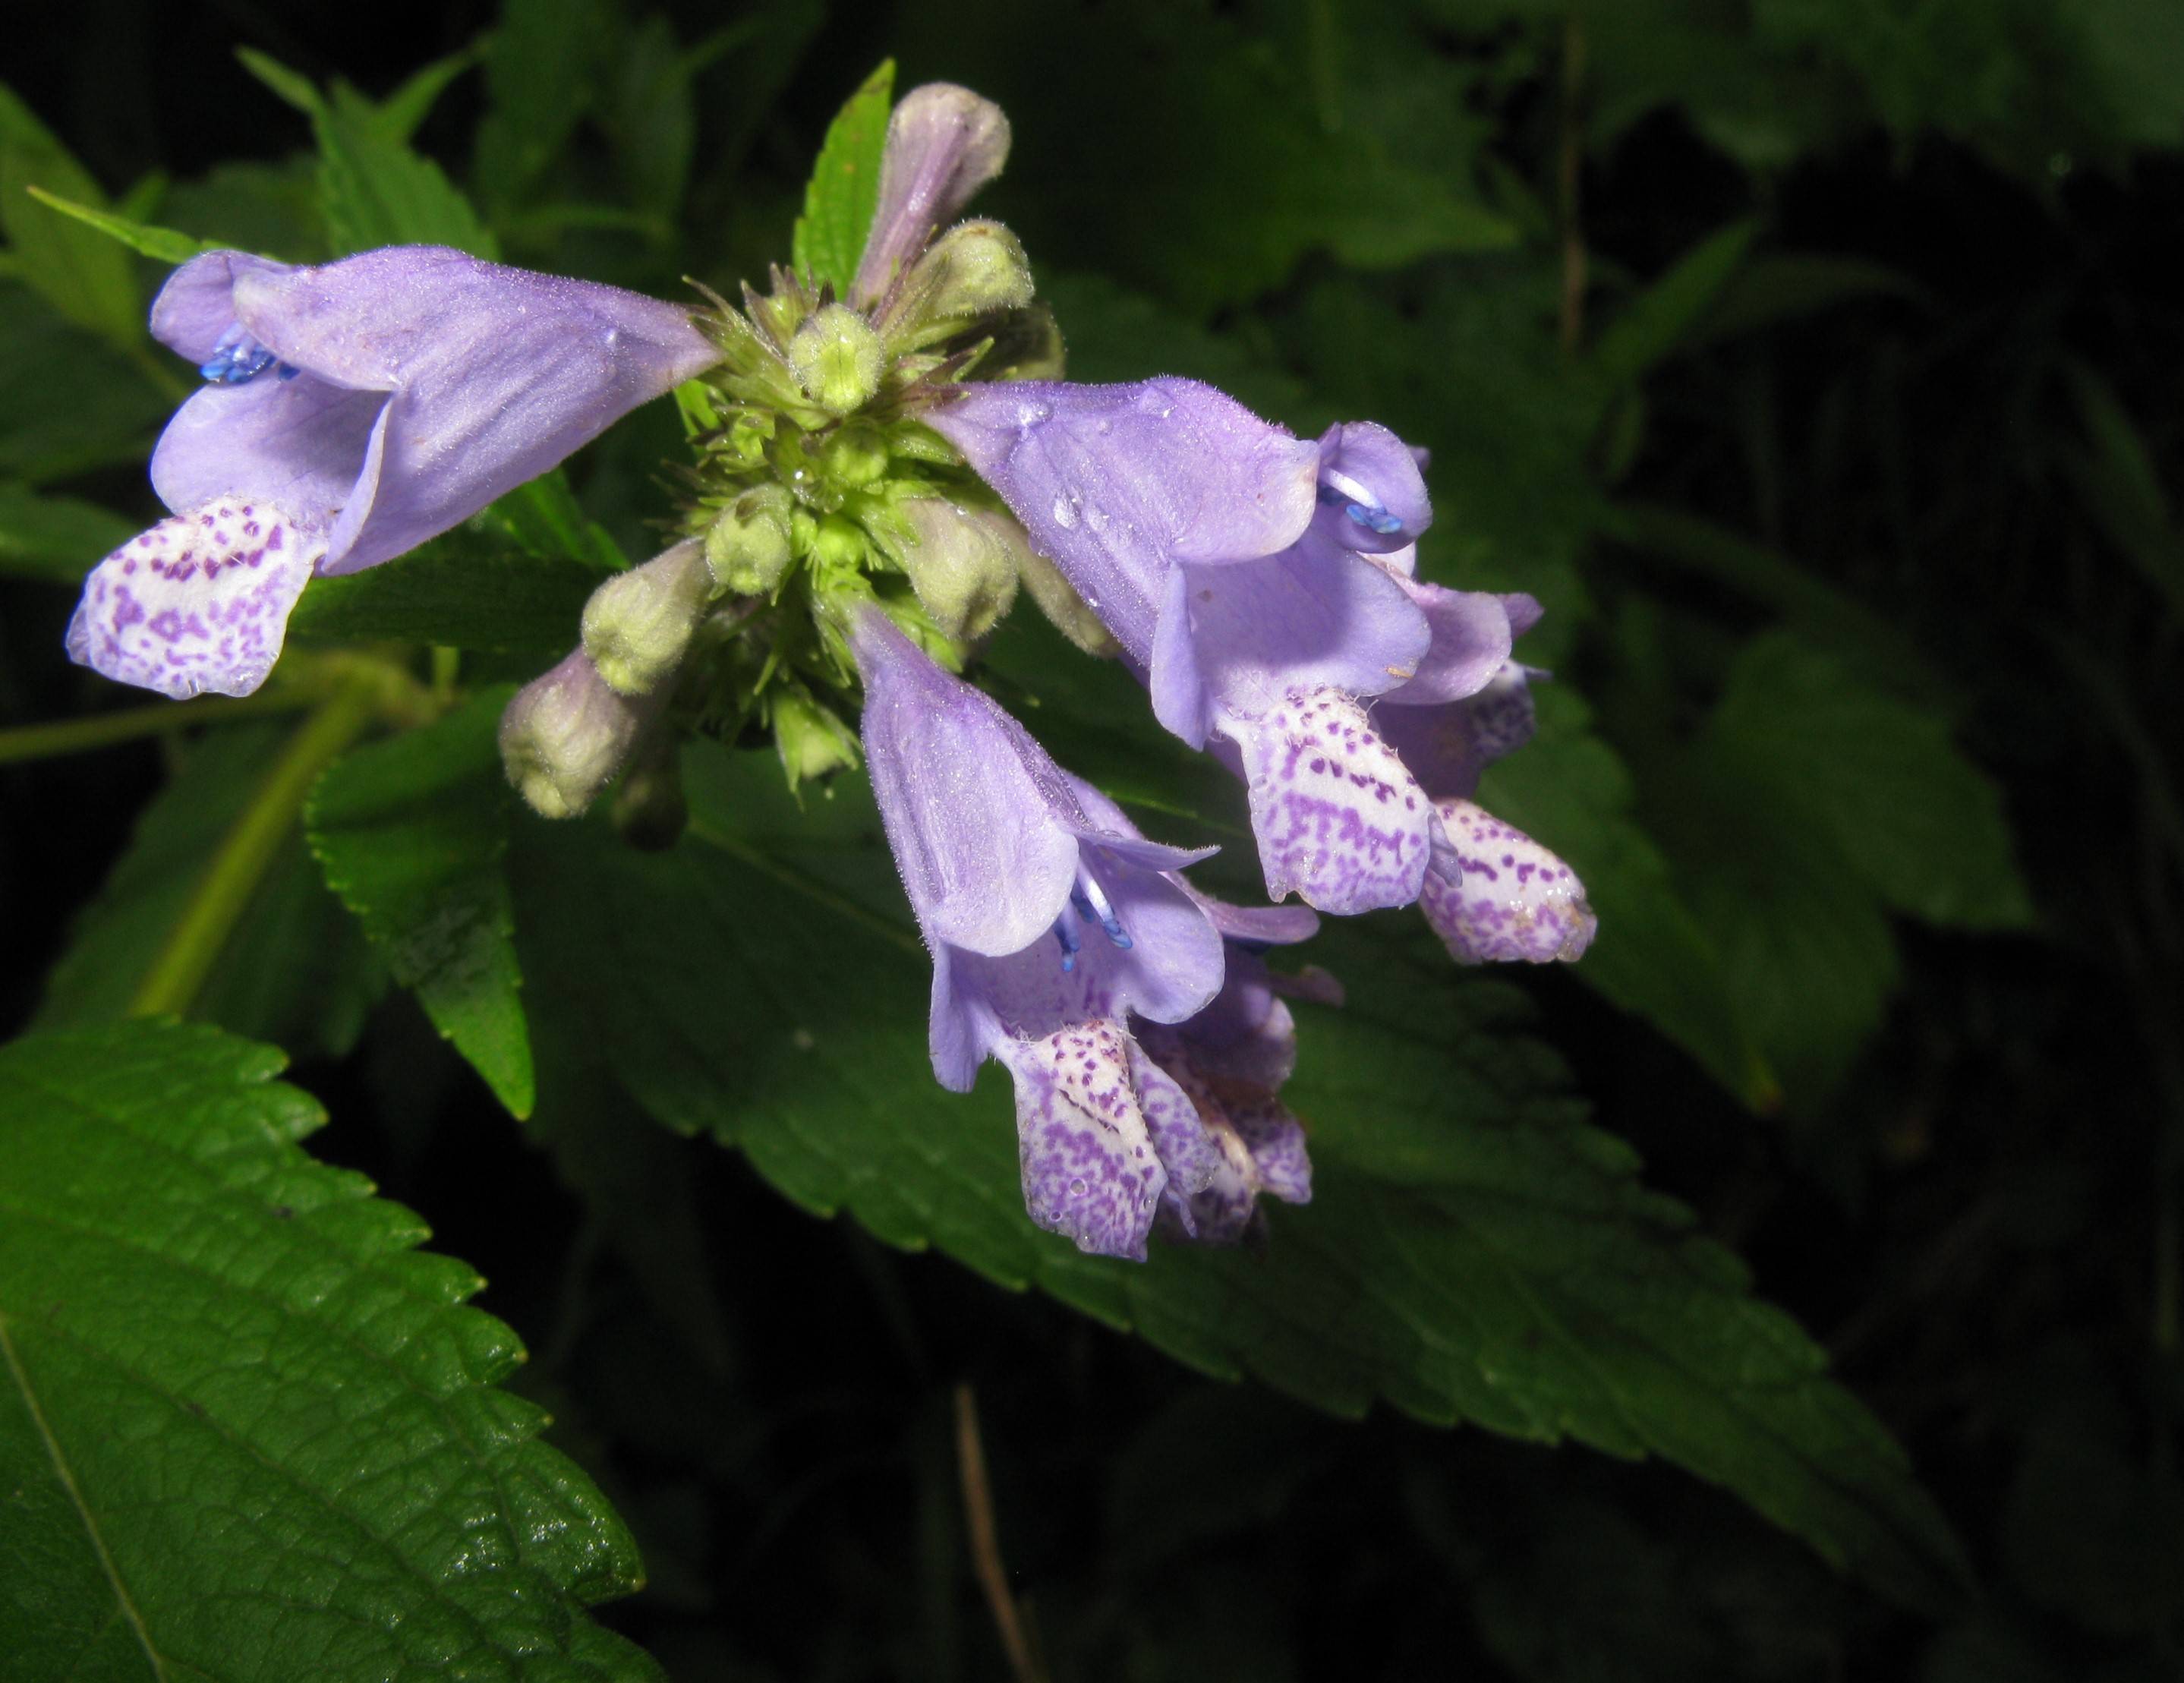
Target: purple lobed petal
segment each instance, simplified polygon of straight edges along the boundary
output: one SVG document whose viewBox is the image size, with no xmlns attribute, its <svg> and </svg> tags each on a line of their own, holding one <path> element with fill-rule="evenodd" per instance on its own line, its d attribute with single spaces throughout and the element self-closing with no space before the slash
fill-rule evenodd
<svg viewBox="0 0 2184 1683">
<path fill-rule="evenodd" d="M 183 699 L 205 692 L 241 697 L 258 688 L 281 654 L 287 617 L 325 547 L 325 536 L 270 503 L 237 499 L 215 499 L 166 519 L 107 556 L 91 573 L 65 638 L 70 658 L 112 678 Z"/>
<path fill-rule="evenodd" d="M 1296 439 L 1211 387 L 1167 376 L 1130 385 L 1083 386 L 1040 381 L 959 386 L 923 416 L 1009 504 L 1041 553 L 1050 557 L 1139 665 L 1149 666 L 1170 562 L 1213 564 L 1254 560 L 1284 550 L 1309 523 L 1316 504 L 1317 443 Z"/>
<path fill-rule="evenodd" d="M 1481 690 L 1459 701 L 1435 706 L 1405 706 L 1402 694 L 1381 698 L 1372 711 L 1373 727 L 1394 748 L 1425 792 L 1435 799 L 1468 798 L 1474 793 L 1485 766 L 1529 742 L 1535 728 L 1535 709 L 1529 686 L 1529 669 L 1507 661 Z"/>
<path fill-rule="evenodd" d="M 1420 903 L 1429 923 L 1459 963 L 1570 961 L 1580 956 L 1593 938 L 1597 924 L 1577 876 L 1558 856 L 1468 800 L 1451 799 L 1436 803 L 1442 826 Z"/>
<path fill-rule="evenodd" d="M 1508 661 L 1513 634 L 1505 599 L 1490 593 L 1462 592 L 1403 577 L 1400 584 L 1430 627 L 1430 645 L 1409 680 L 1386 691 L 1390 702 L 1406 706 L 1428 705 L 1460 700 L 1483 689 Z"/>
<path fill-rule="evenodd" d="M 1334 425 L 1321 437 L 1316 529 L 1340 547 L 1368 553 L 1397 551 L 1412 545 L 1432 521 L 1431 507 L 1417 457 L 1393 432 L 1374 422 L 1353 422 Z"/>
</svg>

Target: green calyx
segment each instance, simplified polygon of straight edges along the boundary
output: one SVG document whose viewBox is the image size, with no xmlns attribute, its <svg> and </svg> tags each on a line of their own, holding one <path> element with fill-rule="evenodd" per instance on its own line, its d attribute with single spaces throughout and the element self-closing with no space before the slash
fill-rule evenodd
<svg viewBox="0 0 2184 1683">
<path fill-rule="evenodd" d="M 682 596 L 651 613 L 660 591 L 616 579 L 603 590 L 597 635 L 588 615 L 587 645 L 607 683 L 631 693 L 672 672 L 671 711 L 679 727 L 733 738 L 772 736 L 792 788 L 856 764 L 857 674 L 842 628 L 853 604 L 876 604 L 946 667 L 960 671 L 972 643 L 994 629 L 1027 586 L 1044 610 L 1067 613 L 1072 599 L 999 500 L 919 417 L 960 381 L 1057 376 L 1062 347 L 1050 314 L 1034 300 L 1032 274 L 1019 241 L 998 222 L 971 220 L 949 229 L 915 256 L 882 295 L 857 309 L 801 275 L 776 267 L 764 293 L 745 286 L 738 304 L 716 294 L 699 320 L 722 354 L 720 365 L 675 394 L 697 462 L 682 526 L 705 588 L 694 606 Z"/>
</svg>

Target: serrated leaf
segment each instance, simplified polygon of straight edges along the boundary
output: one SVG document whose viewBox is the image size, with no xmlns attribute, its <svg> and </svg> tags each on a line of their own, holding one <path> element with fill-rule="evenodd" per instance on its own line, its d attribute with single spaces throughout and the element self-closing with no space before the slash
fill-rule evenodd
<svg viewBox="0 0 2184 1683">
<path fill-rule="evenodd" d="M 40 493 L 21 485 L 0 482 L 0 575 L 44 579 L 73 586 L 79 583 L 92 566 L 136 533 L 134 523 L 102 506 L 76 499 Z"/>
<path fill-rule="evenodd" d="M 116 344 L 134 348 L 142 343 L 143 299 L 130 259 L 113 242 L 61 211 L 34 201 L 27 190 L 35 186 L 75 204 L 101 209 L 107 200 L 97 182 L 13 92 L 0 84 L 0 227 L 14 259 L 14 272 L 65 318 Z"/>
<path fill-rule="evenodd" d="M 520 992 L 523 982 L 513 945 L 513 911 L 503 867 L 511 803 L 497 746 L 498 725 L 510 690 L 499 688 L 482 692 L 440 721 L 352 752 L 322 775 L 306 809 L 306 830 L 331 889 L 357 915 L 399 983 L 414 989 L 432 1019 L 517 1117 L 527 1117 L 533 1102 L 532 1049 Z"/>
<path fill-rule="evenodd" d="M 892 102 L 895 66 L 890 59 L 883 62 L 843 106 L 829 126 L 806 189 L 804 208 L 794 227 L 792 248 L 794 266 L 814 285 L 830 284 L 838 295 L 846 294 L 855 276 L 877 204 L 879 172 Z"/>
<path fill-rule="evenodd" d="M 481 193 L 496 213 L 517 198 L 559 154 L 593 100 L 599 63 L 609 47 L 608 22 L 597 0 L 509 0 L 487 45 L 486 75 L 492 103 L 476 137 L 476 173 Z"/>
<path fill-rule="evenodd" d="M 348 85 L 336 82 L 328 98 L 307 79 L 257 51 L 242 47 L 237 55 L 252 75 L 310 118 L 319 151 L 320 206 L 336 256 L 389 245 L 415 243 L 449 245 L 490 259 L 499 255 L 496 243 L 470 204 L 436 164 L 412 151 L 400 134 L 403 110 L 392 119 Z"/>
<path fill-rule="evenodd" d="M 301 597 L 287 629 L 290 639 L 306 644 L 390 642 L 419 643 L 483 651 L 564 654 L 576 643 L 582 608 L 600 578 L 597 570 L 573 558 L 542 559 L 500 547 L 472 526 L 443 536 L 393 561 L 352 574 L 315 579 Z"/>
<path fill-rule="evenodd" d="M 276 722 L 250 722 L 221 727 L 187 745 L 170 782 L 147 806 L 129 843 L 96 898 L 79 914 L 64 953 L 50 974 L 34 1027 L 58 1029 L 114 1022 L 124 1017 L 155 954 L 164 944 L 218 846 L 259 788 L 285 727 Z M 198 995 L 196 1015 L 253 1038 L 277 1042 L 298 1055 L 343 1055 L 354 1045 L 385 977 L 347 912 L 326 889 L 298 833 L 284 845 L 265 874 Z"/>
<path fill-rule="evenodd" d="M 1779 632 L 1755 638 L 1740 653 L 1702 744 L 1804 827 L 1825 838 L 1891 909 L 1945 927 L 2020 929 L 2031 920 L 2031 901 L 2017 869 L 1998 788 L 1953 746 L 1947 719 L 1880 692 L 1825 652 Z"/>
<path fill-rule="evenodd" d="M 81 204 L 36 187 L 27 188 L 31 197 L 53 209 L 101 232 L 141 254 L 164 263 L 177 265 L 207 250 L 216 248 L 214 243 L 170 229 L 149 226 L 121 215 Z"/>
<path fill-rule="evenodd" d="M 1311 951 L 1352 988 L 1346 1011 L 1303 1007 L 1301 1064 L 1289 1095 L 1312 1124 L 1317 1191 L 1309 1208 L 1277 1210 L 1267 1256 L 1161 1247 L 1145 1266 L 1090 1258 L 1031 1226 L 1022 1206 L 1007 1081 L 989 1069 L 974 1096 L 945 1095 L 932 1083 L 924 1041 L 928 977 L 865 793 L 846 779 L 800 820 L 763 755 L 691 755 L 692 835 L 671 855 L 636 855 L 599 825 L 522 826 L 515 856 L 528 969 L 576 992 L 582 1015 L 557 1032 L 588 1037 L 655 1117 L 736 1145 L 786 1196 L 822 1213 L 845 1209 L 890 1244 L 938 1247 L 1001 1284 L 1039 1287 L 1213 1375 L 1250 1374 L 1326 1409 L 1355 1415 L 1379 1400 L 1440 1424 L 1467 1421 L 1542 1442 L 1570 1437 L 1618 1455 L 1661 1454 L 1730 1487 L 1832 1558 L 1914 1600 L 1940 1598 L 1961 1580 L 1956 1544 L 1880 1425 L 1825 1374 L 1822 1354 L 1785 1316 L 1752 1301 L 1736 1260 L 1694 1232 L 1687 1210 L 1641 1187 L 1629 1148 L 1588 1126 L 1551 1053 L 1515 1031 L 1520 996 L 1491 978 L 1454 975 L 1420 922 L 1323 936 Z"/>
<path fill-rule="evenodd" d="M 1601 922 L 1601 934 L 1573 974 L 1618 1006 L 1643 1017 L 1693 1056 L 1713 1078 L 1747 1104 L 1763 1108 L 1774 1097 L 1774 1084 L 1758 1045 L 1741 1017 L 1720 957 L 1680 892 L 1662 851 L 1635 816 L 1637 793 L 1623 761 L 1591 728 L 1590 709 L 1566 687 L 1547 684 L 1535 688 L 1540 734 L 1526 748 L 1488 768 L 1479 797 L 1482 804 L 1568 860 L 1582 880 Z"/>
<path fill-rule="evenodd" d="M 297 1145 L 326 1118 L 308 1095 L 275 1082 L 280 1055 L 203 1027 L 136 1023 L 99 1032 L 33 1038 L 0 1050 L 0 1646 L 13 1683 L 109 1679 L 332 1680 L 434 1674 L 548 1680 L 656 1679 L 657 1668 L 582 1609 L 635 1587 L 641 1569 L 628 1533 L 582 1472 L 537 1440 L 540 1412 L 494 1387 L 522 1356 L 508 1328 L 463 1304 L 482 1282 L 459 1262 L 415 1251 L 426 1229 L 356 1175 L 318 1165 Z"/>
</svg>

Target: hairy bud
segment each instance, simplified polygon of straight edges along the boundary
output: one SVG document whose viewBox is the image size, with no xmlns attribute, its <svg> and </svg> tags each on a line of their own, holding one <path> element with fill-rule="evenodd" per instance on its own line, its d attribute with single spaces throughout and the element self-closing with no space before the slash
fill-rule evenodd
<svg viewBox="0 0 2184 1683">
<path fill-rule="evenodd" d="M 820 406 L 834 415 L 845 415 L 861 407 L 877 393 L 885 360 L 880 337 L 861 315 L 839 303 L 823 307 L 798 328 L 788 348 L 788 361 L 805 392 Z"/>
<path fill-rule="evenodd" d="M 581 816 L 624 763 L 651 708 L 617 692 L 602 678 L 588 655 L 580 647 L 550 671 L 518 692 L 503 715 L 499 742 L 508 779 L 530 806 L 547 818 Z"/>
<path fill-rule="evenodd" d="M 652 560 L 605 582 L 593 592 L 582 614 L 583 647 L 601 676 L 614 688 L 631 696 L 649 694 L 675 671 L 687 651 L 694 627 L 705 610 L 715 585 L 700 543 L 690 539 L 673 546 Z"/>
<path fill-rule="evenodd" d="M 1014 522 L 984 510 L 961 506 L 944 498 L 932 497 L 906 500 L 899 509 L 916 540 L 894 549 L 893 555 L 908 574 L 919 600 L 937 627 L 953 639 L 976 638 L 991 630 L 1012 605 L 1017 582 L 1017 557 L 1006 528 Z"/>
<path fill-rule="evenodd" d="M 716 582 L 724 589 L 746 595 L 767 595 L 778 583 L 792 562 L 791 529 L 793 498 L 783 486 L 767 485 L 748 489 L 722 510 L 705 535 L 705 558 Z"/>
<path fill-rule="evenodd" d="M 1020 241 L 1004 226 L 987 220 L 960 223 L 939 238 L 889 297 L 878 323 L 890 350 L 900 354 L 935 343 L 969 326 L 981 317 L 1020 309 L 1032 302 L 1034 281 Z"/>
</svg>

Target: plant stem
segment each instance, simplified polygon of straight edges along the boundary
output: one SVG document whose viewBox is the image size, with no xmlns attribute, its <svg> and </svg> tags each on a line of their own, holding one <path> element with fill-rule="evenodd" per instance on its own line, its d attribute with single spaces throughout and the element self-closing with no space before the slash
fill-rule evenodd
<svg viewBox="0 0 2184 1683">
<path fill-rule="evenodd" d="M 186 1015 L 269 866 L 297 821 L 305 798 L 320 773 L 365 732 L 378 714 L 382 688 L 362 674 L 337 686 L 293 734 L 219 845 L 179 918 L 148 968 L 128 1007 L 131 1016 Z"/>
<path fill-rule="evenodd" d="M 0 765 L 55 757 L 205 724 L 217 724 L 264 714 L 301 710 L 312 705 L 315 696 L 286 688 L 238 699 L 211 699 L 180 703 L 166 702 L 60 722 L 0 730 Z"/>
</svg>

